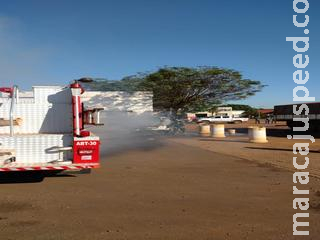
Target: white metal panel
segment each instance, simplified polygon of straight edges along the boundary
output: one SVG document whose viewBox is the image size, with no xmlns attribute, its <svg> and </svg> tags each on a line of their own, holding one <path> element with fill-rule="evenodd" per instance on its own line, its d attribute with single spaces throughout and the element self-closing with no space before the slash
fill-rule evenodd
<svg viewBox="0 0 320 240">
<path fill-rule="evenodd" d="M 34 86 L 33 88 L 35 103 L 38 104 L 53 103 L 60 104 L 62 103 L 67 104 L 71 104 L 72 100 L 72 97 L 70 88 L 66 88 L 59 86 Z"/>
<path fill-rule="evenodd" d="M 21 126 L 15 126 L 15 133 L 19 134 L 23 134 L 28 133 L 28 134 L 37 133 L 65 133 L 72 132 L 72 110 L 71 105 L 65 104 L 29 104 L 21 103 L 16 106 L 14 114 L 14 118 L 21 118 L 22 122 Z M 0 107 L 0 116 L 8 120 L 8 114 L 10 110 L 10 104 L 5 104 Z M 10 132 L 9 127 L 0 127 L 0 133 L 5 134 Z"/>
<path fill-rule="evenodd" d="M 13 127 L 16 134 L 54 133 L 71 133 L 73 121 L 72 114 L 72 98 L 70 89 L 65 89 L 57 87 L 49 88 L 51 87 L 34 87 L 34 98 L 20 98 L 18 104 L 15 105 L 14 118 L 22 118 L 22 125 Z M 1 98 L 2 105 L 0 107 L 0 118 L 9 119 L 9 115 L 11 99 L 9 98 Z M 10 127 L 0 127 L 0 134 L 8 134 L 10 131 Z"/>
<path fill-rule="evenodd" d="M 63 147 L 72 146 L 73 137 L 69 134 L 45 134 L 41 135 L 37 134 L 38 135 L 18 135 L 13 137 L 7 136 L 0 136 L 0 149 L 14 149 L 16 156 L 16 163 L 46 163 L 54 161 L 62 160 L 66 160 L 71 157 L 70 153 L 65 153 L 57 151 L 57 147 Z"/>
</svg>

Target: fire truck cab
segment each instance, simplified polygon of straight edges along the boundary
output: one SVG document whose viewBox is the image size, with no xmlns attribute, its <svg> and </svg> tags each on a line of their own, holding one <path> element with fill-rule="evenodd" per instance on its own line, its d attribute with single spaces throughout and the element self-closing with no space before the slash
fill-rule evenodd
<svg viewBox="0 0 320 240">
<path fill-rule="evenodd" d="M 60 170 L 78 170 L 95 168 L 99 168 L 99 148 L 100 142 L 99 137 L 94 135 L 85 129 L 85 125 L 100 125 L 99 118 L 99 112 L 104 109 L 84 109 L 81 96 L 85 92 L 78 81 L 75 81 L 67 87 L 55 86 L 34 86 L 32 92 L 20 92 L 16 86 L 11 88 L 0 88 L 0 172 L 15 171 Z"/>
</svg>

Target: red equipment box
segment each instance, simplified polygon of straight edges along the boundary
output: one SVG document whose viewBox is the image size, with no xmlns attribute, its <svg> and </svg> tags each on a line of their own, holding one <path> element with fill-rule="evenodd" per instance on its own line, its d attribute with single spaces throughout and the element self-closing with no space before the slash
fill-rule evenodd
<svg viewBox="0 0 320 240">
<path fill-rule="evenodd" d="M 88 137 L 86 138 L 75 138 L 74 140 L 73 153 L 73 161 L 75 164 L 90 163 L 99 163 L 99 154 L 100 142 L 98 137 Z"/>
</svg>

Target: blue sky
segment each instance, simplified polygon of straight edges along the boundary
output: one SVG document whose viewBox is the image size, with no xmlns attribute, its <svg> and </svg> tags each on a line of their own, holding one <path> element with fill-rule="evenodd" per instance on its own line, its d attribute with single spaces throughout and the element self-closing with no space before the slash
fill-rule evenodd
<svg viewBox="0 0 320 240">
<path fill-rule="evenodd" d="M 274 104 L 292 103 L 292 89 L 296 86 L 291 77 L 295 69 L 291 61 L 295 54 L 291 43 L 285 41 L 285 37 L 304 36 L 303 29 L 294 26 L 292 20 L 294 13 L 291 0 L 271 0 L 267 1 L 247 0 L 231 0 L 227 1 L 215 0 L 134 0 L 126 0 L 56 1 L 36 0 L 20 1 L 14 0 L 8 1 L 0 0 L 0 85 L 18 84 L 22 89 L 29 89 L 32 85 L 55 84 L 65 84 L 74 79 L 82 76 L 103 77 L 116 80 L 135 73 L 155 70 L 163 65 L 176 66 L 195 66 L 208 65 L 231 68 L 241 71 L 245 77 L 262 81 L 269 86 L 260 93 L 242 102 L 259 107 L 270 107 Z M 320 65 L 319 0 L 309 0 L 310 7 L 307 13 L 310 17 L 309 29 L 310 47 L 308 54 L 311 62 L 307 68 L 310 74 L 310 79 L 306 86 L 310 91 L 310 95 L 320 102 L 320 81 L 317 75 L 317 70 Z M 303 22 L 302 13 L 298 20 Z"/>
</svg>

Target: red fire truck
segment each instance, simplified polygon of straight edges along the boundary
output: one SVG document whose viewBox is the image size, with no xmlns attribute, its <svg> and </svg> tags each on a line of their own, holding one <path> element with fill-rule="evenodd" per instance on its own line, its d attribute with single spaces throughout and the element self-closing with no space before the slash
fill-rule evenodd
<svg viewBox="0 0 320 240">
<path fill-rule="evenodd" d="M 99 148 L 100 142 L 99 137 L 84 128 L 87 125 L 100 125 L 99 114 L 102 109 L 100 108 L 85 109 L 82 100 L 82 94 L 85 92 L 80 83 L 90 81 L 90 79 L 84 78 L 72 82 L 69 86 L 65 87 L 57 86 L 35 86 L 31 92 L 20 92 L 16 86 L 7 88 L 0 88 L 0 172 L 17 171 L 40 171 L 38 170 L 59 171 L 70 170 L 72 171 L 95 168 L 99 168 Z"/>
</svg>

